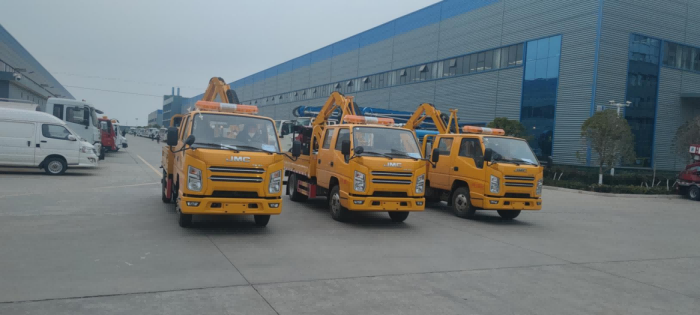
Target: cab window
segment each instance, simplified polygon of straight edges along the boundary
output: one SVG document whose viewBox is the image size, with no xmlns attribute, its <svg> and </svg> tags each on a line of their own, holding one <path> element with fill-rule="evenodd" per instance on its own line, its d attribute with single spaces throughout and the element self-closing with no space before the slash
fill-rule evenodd
<svg viewBox="0 0 700 315">
<path fill-rule="evenodd" d="M 184 141 L 185 135 L 189 126 L 189 118 L 188 116 L 185 120 L 184 125 L 186 127 L 181 129 L 180 139 Z"/>
<path fill-rule="evenodd" d="M 333 131 L 334 133 L 334 129 L 327 129 L 325 134 L 323 143 L 322 148 L 325 149 L 329 149 L 331 144 L 332 136 Z"/>
<path fill-rule="evenodd" d="M 453 141 L 453 138 L 441 138 L 438 144 L 438 149 L 440 153 L 440 155 L 450 155 Z"/>
<path fill-rule="evenodd" d="M 340 151 L 342 150 L 342 142 L 346 140 L 350 142 L 350 134 L 348 129 L 344 128 L 340 129 L 337 138 L 335 148 L 335 150 Z"/>
<path fill-rule="evenodd" d="M 47 138 L 66 140 L 68 140 L 68 136 L 71 134 L 65 127 L 58 125 L 51 125 L 43 124 L 42 127 L 42 135 Z"/>
<path fill-rule="evenodd" d="M 463 157 L 472 158 L 474 161 L 477 168 L 483 168 L 483 154 L 482 149 L 480 143 L 478 139 L 470 139 L 466 138 L 462 140 L 460 146 L 459 156 Z"/>
</svg>

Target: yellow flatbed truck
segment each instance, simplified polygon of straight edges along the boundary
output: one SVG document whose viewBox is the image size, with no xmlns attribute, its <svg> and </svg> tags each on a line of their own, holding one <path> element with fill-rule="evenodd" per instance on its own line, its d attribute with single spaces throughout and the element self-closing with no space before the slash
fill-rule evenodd
<svg viewBox="0 0 700 315">
<path fill-rule="evenodd" d="M 319 196 L 327 197 L 332 218 L 339 221 L 346 221 L 352 211 L 377 212 L 387 212 L 392 220 L 398 222 L 403 222 L 411 211 L 424 211 L 424 197 L 426 164 L 421 154 L 415 134 L 411 131 L 401 128 L 393 127 L 393 120 L 360 116 L 356 115 L 356 108 L 351 97 L 346 97 L 337 92 L 333 92 L 309 127 L 297 125 L 295 145 L 301 145 L 303 154 L 295 161 L 285 159 L 285 170 L 289 177 L 287 191 L 293 201 L 301 201 Z M 340 110 L 339 124 L 328 125 L 329 118 Z"/>
<path fill-rule="evenodd" d="M 422 141 L 422 153 L 432 161 L 428 164 L 426 200 L 431 201 L 446 201 L 456 216 L 470 218 L 474 217 L 476 210 L 496 210 L 503 219 L 514 219 L 524 210 L 541 210 L 542 204 L 543 169 L 525 139 L 504 136 L 504 130 L 469 126 L 464 126 L 460 129 L 457 121 L 456 110 L 452 110 L 447 123 L 434 105 L 426 103 L 420 106 L 403 127 L 413 131 L 428 117 L 433 120 L 438 130 L 438 135 L 425 135 Z"/>
</svg>

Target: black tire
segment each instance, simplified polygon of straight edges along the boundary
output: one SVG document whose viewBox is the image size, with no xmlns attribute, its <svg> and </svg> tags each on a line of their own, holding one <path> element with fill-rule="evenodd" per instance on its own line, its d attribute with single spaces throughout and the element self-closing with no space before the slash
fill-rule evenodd
<svg viewBox="0 0 700 315">
<path fill-rule="evenodd" d="M 44 169 L 47 174 L 52 175 L 60 175 L 64 174 L 67 168 L 67 164 L 65 160 L 61 158 L 57 157 L 50 157 L 45 160 L 44 165 Z"/>
<path fill-rule="evenodd" d="M 162 194 L 162 202 L 165 203 L 171 203 L 171 198 L 168 198 L 166 193 L 167 187 L 167 176 L 165 172 L 166 171 L 163 171 L 163 175 L 161 180 L 162 184 L 162 190 L 161 188 Z"/>
<path fill-rule="evenodd" d="M 226 91 L 227 98 L 229 99 L 229 103 L 238 104 L 240 104 L 239 98 L 237 97 L 237 93 L 232 89 L 230 89 Z"/>
<path fill-rule="evenodd" d="M 105 158 L 105 154 L 106 150 L 103 146 L 100 151 L 100 154 L 98 158 L 100 160 L 104 160 Z"/>
<path fill-rule="evenodd" d="M 350 216 L 349 210 L 343 207 L 340 202 L 339 188 L 338 184 L 331 189 L 331 191 L 328 200 L 329 207 L 331 214 L 332 218 L 337 221 L 343 222 L 348 220 Z"/>
<path fill-rule="evenodd" d="M 179 226 L 183 228 L 187 228 L 191 227 L 192 223 L 192 219 L 193 215 L 191 214 L 184 214 L 180 212 L 179 215 Z"/>
<path fill-rule="evenodd" d="M 700 187 L 696 186 L 690 186 L 688 190 L 688 196 L 691 200 L 700 201 Z"/>
<path fill-rule="evenodd" d="M 269 215 L 254 215 L 254 220 L 256 225 L 260 227 L 265 227 L 268 223 L 270 219 L 271 216 Z"/>
<path fill-rule="evenodd" d="M 298 175 L 294 173 L 291 173 L 289 177 L 288 184 L 288 189 L 290 189 L 290 199 L 293 201 L 297 202 L 306 201 L 308 198 L 308 196 L 304 195 L 296 190 L 298 178 Z"/>
<path fill-rule="evenodd" d="M 389 216 L 393 222 L 404 222 L 407 218 L 409 214 L 409 212 L 407 211 L 390 211 L 392 212 L 388 212 Z"/>
<path fill-rule="evenodd" d="M 497 210 L 498 214 L 505 220 L 510 220 L 514 219 L 519 216 L 519 215 L 521 212 L 521 210 Z"/>
<path fill-rule="evenodd" d="M 452 205 L 453 213 L 457 216 L 463 218 L 474 218 L 476 209 L 471 203 L 470 198 L 470 193 L 468 187 L 459 187 L 453 192 L 452 197 Z"/>
</svg>

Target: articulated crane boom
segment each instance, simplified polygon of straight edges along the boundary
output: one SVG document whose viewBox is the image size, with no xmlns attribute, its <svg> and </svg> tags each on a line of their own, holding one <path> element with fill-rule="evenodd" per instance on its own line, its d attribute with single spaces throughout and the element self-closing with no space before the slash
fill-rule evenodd
<svg viewBox="0 0 700 315">
<path fill-rule="evenodd" d="M 229 85 L 225 83 L 224 79 L 220 77 L 214 77 L 210 79 L 209 84 L 203 96 L 202 101 L 216 101 L 216 97 L 218 96 L 221 103 L 227 103 L 238 104 L 239 100 L 234 90 L 230 89 Z"/>
<path fill-rule="evenodd" d="M 459 128 L 457 116 L 457 109 L 449 109 L 450 113 L 449 118 L 445 115 L 432 104 L 428 103 L 422 103 L 405 124 L 404 128 L 411 130 L 417 130 L 426 118 L 431 118 L 433 121 L 440 134 L 459 133 Z"/>
<path fill-rule="evenodd" d="M 354 103 L 354 97 L 350 96 L 345 96 L 338 92 L 332 92 L 311 124 L 312 132 L 312 144 L 314 139 L 321 139 L 323 133 L 330 119 L 335 111 L 340 110 L 340 115 L 337 120 L 342 123 L 345 115 L 356 115 L 357 109 Z"/>
</svg>

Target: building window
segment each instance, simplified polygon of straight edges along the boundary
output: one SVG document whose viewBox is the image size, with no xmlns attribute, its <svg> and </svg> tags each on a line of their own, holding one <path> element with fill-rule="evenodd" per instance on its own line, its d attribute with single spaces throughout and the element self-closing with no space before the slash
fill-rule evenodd
<svg viewBox="0 0 700 315">
<path fill-rule="evenodd" d="M 557 91 L 558 87 L 560 53 L 562 36 L 561 35 L 527 42 L 526 50 L 525 75 L 523 82 L 521 112 L 521 121 L 530 135 L 529 144 L 538 157 L 548 157 L 552 155 L 552 144 Z M 509 66 L 512 60 L 517 65 L 518 55 L 522 56 L 522 52 L 513 51 L 513 46 L 517 50 L 520 45 L 514 45 L 508 50 Z M 509 59 L 514 55 L 515 59 Z"/>
<path fill-rule="evenodd" d="M 659 40 L 639 35 L 632 34 L 630 37 L 627 88 L 627 100 L 632 103 L 625 111 L 625 117 L 630 125 L 635 139 L 635 148 L 637 159 L 633 166 L 650 167 L 652 162 L 652 154 L 658 82 L 661 43 Z M 664 48 L 669 55 L 664 58 L 664 63 L 671 62 L 677 67 L 683 66 L 683 54 L 688 51 L 676 44 L 668 43 L 673 45 Z"/>
</svg>

